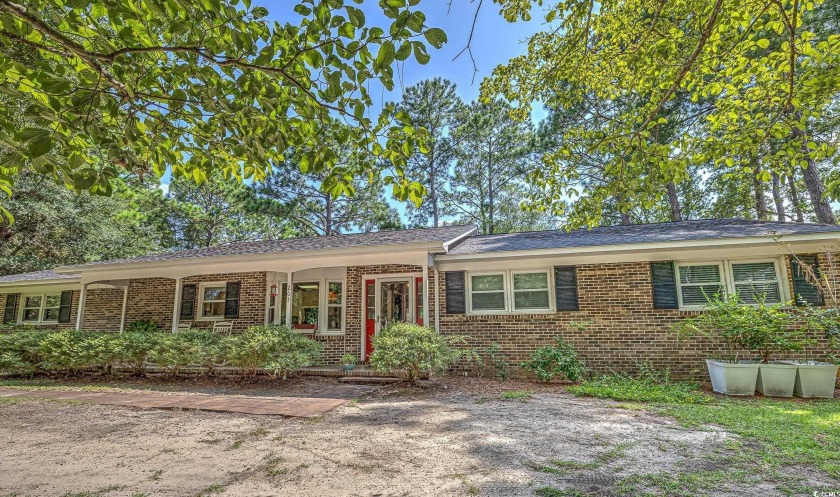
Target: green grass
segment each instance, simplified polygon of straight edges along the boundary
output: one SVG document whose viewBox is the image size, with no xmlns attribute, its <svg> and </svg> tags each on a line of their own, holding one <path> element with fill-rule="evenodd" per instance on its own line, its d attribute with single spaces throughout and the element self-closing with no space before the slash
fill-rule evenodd
<svg viewBox="0 0 840 497">
<path fill-rule="evenodd" d="M 500 398 L 503 400 L 526 400 L 532 398 L 533 392 L 529 390 L 516 390 L 514 391 L 505 391 L 501 393 Z"/>
<path fill-rule="evenodd" d="M 685 382 L 661 382 L 645 378 L 636 378 L 617 375 L 586 381 L 579 385 L 568 387 L 567 390 L 575 395 L 622 401 L 667 403 L 672 404 L 702 404 L 710 402 L 713 398 L 701 392 L 696 384 Z"/>
<path fill-rule="evenodd" d="M 840 478 L 840 402 L 832 400 L 813 400 L 805 402 L 786 400 L 752 399 L 724 399 L 704 405 L 664 405 L 655 407 L 658 412 L 676 418 L 683 426 L 694 427 L 709 425 L 717 425 L 741 436 L 743 440 L 758 442 L 764 447 L 756 452 L 766 464 L 775 467 L 796 463 L 814 466 L 836 478 Z"/>
</svg>

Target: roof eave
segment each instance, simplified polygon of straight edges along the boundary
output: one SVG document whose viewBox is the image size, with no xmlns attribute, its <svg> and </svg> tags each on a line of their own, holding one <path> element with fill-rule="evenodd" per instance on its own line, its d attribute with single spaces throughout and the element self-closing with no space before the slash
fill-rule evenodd
<svg viewBox="0 0 840 497">
<path fill-rule="evenodd" d="M 831 232 L 782 235 L 778 235 L 779 242 L 769 236 L 755 236 L 731 238 L 720 238 L 697 240 L 689 240 L 666 242 L 649 242 L 641 243 L 563 247 L 544 249 L 493 251 L 459 254 L 442 254 L 434 256 L 436 261 L 471 260 L 477 260 L 501 258 L 534 257 L 557 255 L 571 255 L 585 253 L 610 253 L 643 250 L 668 250 L 688 248 L 707 248 L 721 246 L 735 246 L 755 244 L 774 244 L 790 242 L 801 242 L 840 241 L 840 231 Z"/>
</svg>

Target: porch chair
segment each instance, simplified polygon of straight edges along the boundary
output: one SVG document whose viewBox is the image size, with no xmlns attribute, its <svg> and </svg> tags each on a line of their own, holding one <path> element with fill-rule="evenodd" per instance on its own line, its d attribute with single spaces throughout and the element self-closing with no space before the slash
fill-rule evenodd
<svg viewBox="0 0 840 497">
<path fill-rule="evenodd" d="M 191 321 L 187 321 L 189 322 L 179 322 L 177 326 L 177 331 L 179 332 L 188 331 L 192 328 L 193 324 Z"/>
<path fill-rule="evenodd" d="M 213 332 L 221 334 L 225 334 L 230 335 L 232 331 L 233 323 L 229 322 L 218 321 L 213 324 Z"/>
</svg>

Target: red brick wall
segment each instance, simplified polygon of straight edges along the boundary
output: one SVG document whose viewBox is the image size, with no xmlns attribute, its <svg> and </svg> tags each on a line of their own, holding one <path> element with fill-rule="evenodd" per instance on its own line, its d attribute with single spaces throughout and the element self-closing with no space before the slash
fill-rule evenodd
<svg viewBox="0 0 840 497">
<path fill-rule="evenodd" d="M 197 292 L 194 327 L 199 328 L 212 328 L 214 321 L 201 321 L 199 317 L 200 287 L 201 282 L 240 282 L 240 297 L 239 318 L 230 320 L 233 324 L 233 333 L 240 333 L 250 326 L 264 324 L 265 320 L 267 293 L 266 287 L 267 283 L 265 272 L 248 272 L 244 273 L 214 274 L 193 276 L 183 279 L 183 284 L 195 284 Z M 172 307 L 169 307 L 169 321 L 171 326 Z"/>
<path fill-rule="evenodd" d="M 87 291 L 85 307 L 83 315 L 82 329 L 117 332 L 119 331 L 120 325 L 124 292 L 123 288 L 116 288 L 114 289 L 90 289 Z M 75 319 L 73 319 L 73 325 L 75 325 Z"/>
<path fill-rule="evenodd" d="M 136 321 L 152 321 L 159 327 L 163 329 L 171 329 L 175 292 L 176 280 L 167 278 L 147 278 L 145 279 L 134 279 L 130 281 L 126 317 L 126 328 Z"/>
</svg>

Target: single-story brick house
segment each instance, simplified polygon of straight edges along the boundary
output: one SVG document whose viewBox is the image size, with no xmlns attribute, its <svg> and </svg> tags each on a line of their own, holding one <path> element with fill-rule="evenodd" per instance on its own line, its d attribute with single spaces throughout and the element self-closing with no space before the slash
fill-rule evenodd
<svg viewBox="0 0 840 497">
<path fill-rule="evenodd" d="M 322 237 L 233 243 L 201 249 L 63 267 L 54 270 L 0 277 L 0 300 L 4 321 L 56 329 L 70 328 L 121 331 L 134 321 L 148 320 L 174 332 L 185 327 L 209 328 L 230 322 L 234 334 L 254 324 L 284 324 L 325 344 L 324 362 L 336 363 L 345 352 L 365 358 L 371 353 L 371 337 L 389 321 L 402 320 L 431 325 L 442 333 L 466 335 L 475 346 L 485 347 L 496 341 L 512 364 L 516 364 L 537 347 L 550 342 L 554 335 L 566 336 L 594 370 L 633 370 L 643 363 L 684 375 L 703 369 L 702 359 L 720 352 L 717 344 L 677 340 L 670 325 L 702 308 L 705 293 L 714 293 L 720 286 L 745 298 L 764 293 L 768 302 L 806 301 L 821 304 L 817 290 L 808 284 L 775 236 L 820 269 L 827 268 L 822 253 L 840 241 L 840 226 L 720 219 L 598 228 L 573 231 L 546 231 L 480 236 L 471 225 Z"/>
</svg>

